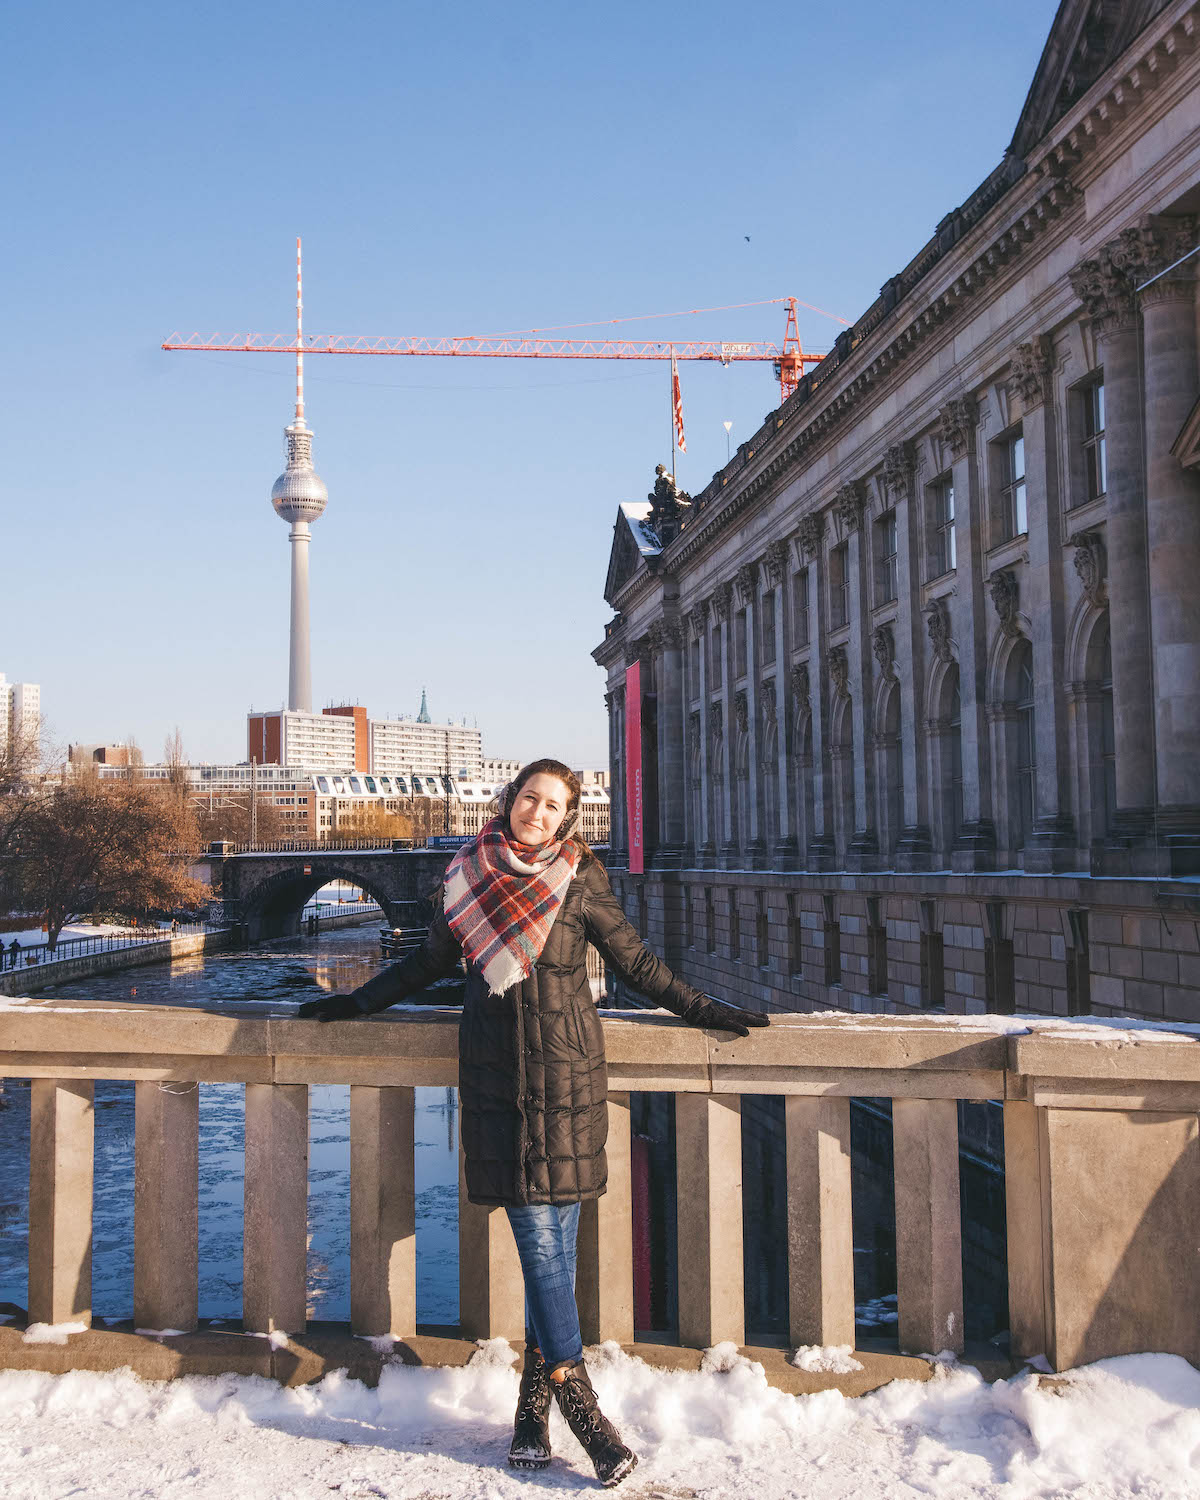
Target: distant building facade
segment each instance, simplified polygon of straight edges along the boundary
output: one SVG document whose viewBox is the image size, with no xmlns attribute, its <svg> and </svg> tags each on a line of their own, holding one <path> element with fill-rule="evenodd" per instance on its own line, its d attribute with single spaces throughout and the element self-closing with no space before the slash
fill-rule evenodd
<svg viewBox="0 0 1200 1500">
<path fill-rule="evenodd" d="M 482 774 L 481 732 L 464 724 L 440 724 L 431 722 L 423 703 L 422 714 L 415 718 L 371 718 L 363 705 L 329 706 L 319 713 L 285 709 L 247 715 L 247 749 L 248 759 L 264 764 L 320 769 L 386 773 L 447 774 L 474 778 Z"/>
<path fill-rule="evenodd" d="M 621 505 L 605 594 L 616 613 L 594 658 L 607 670 L 613 780 L 612 875 L 629 914 L 689 980 L 713 993 L 758 1006 L 1121 1014 L 1200 1020 L 1200 771 L 1200 425 L 1195 247 L 1200 243 L 1200 7 L 1185 0 L 1064 0 L 1004 161 L 837 340 L 832 352 L 694 500 L 660 480 L 650 501 Z M 627 736 L 636 707 L 646 870 L 630 869 Z"/>
<path fill-rule="evenodd" d="M 0 747 L 7 751 L 18 740 L 27 741 L 31 739 L 36 743 L 40 738 L 41 712 L 40 685 L 31 683 L 9 683 L 0 672 Z"/>
</svg>

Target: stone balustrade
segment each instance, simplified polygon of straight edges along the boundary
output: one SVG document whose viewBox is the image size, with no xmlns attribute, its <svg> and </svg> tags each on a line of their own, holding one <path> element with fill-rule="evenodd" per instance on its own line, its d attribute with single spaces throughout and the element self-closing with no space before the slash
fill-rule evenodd
<svg viewBox="0 0 1200 1500">
<path fill-rule="evenodd" d="M 1056 1370 L 1119 1353 L 1156 1350 L 1200 1360 L 1200 1038 L 1177 1031 L 1138 1032 L 1077 1023 L 971 1023 L 936 1017 L 784 1015 L 743 1041 L 699 1032 L 657 1013 L 605 1013 L 610 1085 L 609 1190 L 581 1219 L 578 1292 L 585 1340 L 634 1341 L 629 1092 L 666 1090 L 675 1094 L 680 1344 L 744 1343 L 740 1095 L 785 1094 L 790 1338 L 794 1345 L 854 1343 L 849 1119 L 852 1096 L 893 1100 L 899 1337 L 904 1352 L 963 1349 L 957 1099 L 1003 1102 L 1010 1316 L 1014 1357 L 1044 1353 Z M 197 1326 L 198 1081 L 240 1082 L 246 1087 L 243 1327 L 251 1333 L 304 1330 L 309 1085 L 351 1085 L 351 1320 L 355 1334 L 415 1334 L 414 1088 L 457 1082 L 457 1014 L 422 1007 L 338 1025 L 175 1008 L 53 1000 L 6 1006 L 0 1016 L 0 1077 L 31 1079 L 29 1321 L 90 1324 L 94 1079 L 136 1082 L 135 1325 L 187 1331 Z M 504 1212 L 472 1205 L 460 1196 L 461 1327 L 465 1337 L 524 1336 L 520 1270 Z"/>
</svg>

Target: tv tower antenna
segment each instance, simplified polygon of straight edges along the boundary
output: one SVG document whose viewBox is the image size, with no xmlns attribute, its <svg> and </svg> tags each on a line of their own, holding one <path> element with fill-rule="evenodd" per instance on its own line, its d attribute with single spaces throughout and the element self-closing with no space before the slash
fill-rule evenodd
<svg viewBox="0 0 1200 1500">
<path fill-rule="evenodd" d="M 312 431 L 307 427 L 304 410 L 301 239 L 296 240 L 296 399 L 294 420 L 285 430 L 287 459 L 285 470 L 272 486 L 271 499 L 276 513 L 291 525 L 291 592 L 288 709 L 312 712 L 310 615 L 309 606 L 309 560 L 310 524 L 323 514 L 327 501 L 327 488 L 317 475 L 312 462 Z"/>
</svg>

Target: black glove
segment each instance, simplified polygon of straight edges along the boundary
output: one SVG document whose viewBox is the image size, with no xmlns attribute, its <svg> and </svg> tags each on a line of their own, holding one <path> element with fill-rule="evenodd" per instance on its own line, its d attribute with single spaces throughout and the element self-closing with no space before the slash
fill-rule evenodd
<svg viewBox="0 0 1200 1500">
<path fill-rule="evenodd" d="M 316 1019 L 321 1022 L 326 1022 L 358 1018 L 365 1014 L 360 1008 L 353 995 L 331 994 L 299 1005 L 297 1013 L 298 1018 L 307 1019 Z"/>
<path fill-rule="evenodd" d="M 727 1031 L 743 1037 L 749 1037 L 749 1027 L 764 1027 L 770 1024 L 768 1016 L 750 1011 L 707 997 L 703 997 L 685 1012 L 683 1018 L 689 1025 L 700 1028 Z"/>
</svg>

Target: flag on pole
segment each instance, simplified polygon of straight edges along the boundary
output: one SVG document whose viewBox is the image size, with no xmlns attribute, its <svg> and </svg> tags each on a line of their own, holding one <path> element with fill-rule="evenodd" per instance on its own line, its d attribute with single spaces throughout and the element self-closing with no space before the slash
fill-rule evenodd
<svg viewBox="0 0 1200 1500">
<path fill-rule="evenodd" d="M 680 388 L 676 359 L 672 352 L 672 388 L 673 420 L 677 447 L 679 452 L 686 452 Z"/>
</svg>

